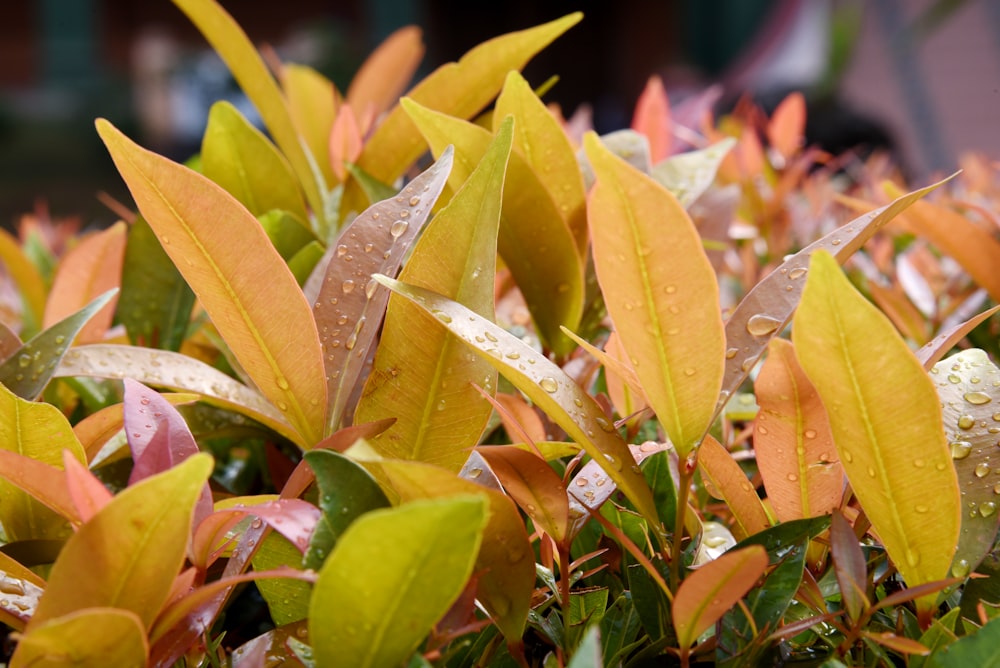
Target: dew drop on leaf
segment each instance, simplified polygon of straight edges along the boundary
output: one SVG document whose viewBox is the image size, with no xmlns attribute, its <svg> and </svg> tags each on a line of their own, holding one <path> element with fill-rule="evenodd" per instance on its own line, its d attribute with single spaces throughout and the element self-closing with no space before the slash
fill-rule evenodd
<svg viewBox="0 0 1000 668">
<path fill-rule="evenodd" d="M 289 390 L 289 384 L 287 380 L 282 376 L 278 376 L 275 381 L 278 387 L 283 390 Z"/>
<path fill-rule="evenodd" d="M 446 313 L 442 311 L 438 310 L 434 310 L 433 314 L 437 319 L 446 324 L 450 324 L 452 322 L 452 318 Z"/>
<path fill-rule="evenodd" d="M 558 389 L 558 385 L 557 381 L 553 378 L 547 376 L 542 378 L 539 382 L 539 386 L 544 390 L 549 393 L 555 393 Z"/>
<path fill-rule="evenodd" d="M 952 458 L 956 460 L 961 460 L 966 458 L 971 454 L 972 446 L 968 441 L 955 441 L 950 444 L 950 447 Z"/>
<path fill-rule="evenodd" d="M 963 430 L 968 430 L 972 428 L 975 424 L 975 418 L 971 415 L 966 415 L 959 416 L 957 423 L 958 427 Z"/>
<path fill-rule="evenodd" d="M 963 397 L 966 401 L 974 405 L 983 405 L 988 403 L 991 401 L 991 397 L 986 393 L 978 391 L 964 393 Z"/>
<path fill-rule="evenodd" d="M 350 279 L 346 279 L 342 284 L 342 290 L 344 294 L 349 294 L 354 290 L 355 286 L 355 282 Z"/>
<path fill-rule="evenodd" d="M 782 324 L 780 320 L 768 315 L 761 314 L 757 314 L 750 317 L 746 324 L 746 328 L 749 333 L 754 336 L 766 336 L 775 332 Z"/>
<path fill-rule="evenodd" d="M 738 353 L 738 349 L 736 348 L 728 348 L 725 353 L 726 360 L 727 359 L 733 359 L 736 355 Z"/>
<path fill-rule="evenodd" d="M 336 257 L 343 257 L 348 252 L 348 248 L 345 244 L 341 244 L 336 247 Z"/>
<path fill-rule="evenodd" d="M 997 509 L 996 503 L 992 501 L 985 501 L 987 502 L 980 503 L 978 507 L 979 514 L 984 518 L 989 517 L 995 514 Z"/>
<path fill-rule="evenodd" d="M 990 472 L 990 465 L 984 462 L 980 462 L 974 469 L 974 473 L 977 478 L 983 478 L 987 476 Z"/>
<path fill-rule="evenodd" d="M 400 219 L 392 223 L 389 230 L 390 234 L 393 239 L 397 239 L 405 232 L 408 227 L 407 221 Z"/>
<path fill-rule="evenodd" d="M 790 270 L 788 277 L 793 280 L 800 278 L 807 273 L 807 269 L 802 267 L 797 267 Z"/>
<path fill-rule="evenodd" d="M 914 507 L 915 512 L 919 514 L 923 514 L 928 512 L 929 511 L 929 507 L 925 505 L 921 504 L 919 504 Z"/>
<path fill-rule="evenodd" d="M 952 576 L 961 578 L 967 576 L 970 571 L 970 565 L 968 561 L 964 559 L 960 559 L 953 564 L 951 570 Z"/>
</svg>

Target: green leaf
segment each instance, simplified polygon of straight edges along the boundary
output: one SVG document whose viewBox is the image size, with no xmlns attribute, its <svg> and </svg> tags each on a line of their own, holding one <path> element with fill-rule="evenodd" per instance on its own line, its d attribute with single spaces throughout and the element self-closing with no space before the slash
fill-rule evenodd
<svg viewBox="0 0 1000 668">
<path fill-rule="evenodd" d="M 924 664 L 925 668 L 968 668 L 972 666 L 979 668 L 1000 668 L 1000 654 L 995 650 L 1000 643 L 1000 618 L 994 618 L 973 634 L 959 639 L 944 649 L 933 653 Z"/>
<path fill-rule="evenodd" d="M 722 161 L 737 142 L 734 138 L 728 137 L 704 149 L 677 154 L 658 163 L 652 168 L 650 176 L 674 194 L 682 207 L 688 208 L 712 185 Z"/>
<path fill-rule="evenodd" d="M 489 503 L 489 517 L 474 569 L 478 578 L 476 596 L 506 638 L 512 643 L 521 640 L 529 610 L 535 581 L 534 553 L 519 511 L 508 496 L 497 490 L 457 477 L 444 469 L 423 463 L 385 460 L 378 464 L 403 500 L 451 497 L 472 494 L 484 495 Z M 469 473 L 476 481 L 482 481 L 483 469 L 471 468 Z"/>
<path fill-rule="evenodd" d="M 471 118 L 490 102 L 500 89 L 509 71 L 521 69 L 533 56 L 582 19 L 582 14 L 578 12 L 529 29 L 510 33 L 487 41 L 473 48 L 457 62 L 441 66 L 412 89 L 407 95 L 420 105 L 460 118 Z M 403 108 L 396 105 L 366 143 L 358 165 L 378 180 L 387 183 L 395 181 L 427 148 L 419 132 Z M 347 207 L 358 209 L 356 194 L 344 197 Z"/>
<path fill-rule="evenodd" d="M 257 391 L 242 384 L 211 366 L 183 354 L 115 344 L 95 344 L 76 347 L 67 353 L 54 373 L 55 377 L 68 377 L 79 376 L 115 379 L 132 378 L 145 384 L 181 392 L 192 392 L 201 395 L 202 400 L 213 405 L 228 409 L 254 419 L 303 448 L 311 446 L 288 423 L 284 416 Z"/>
<path fill-rule="evenodd" d="M 656 452 L 644 461 L 641 466 L 646 481 L 653 493 L 654 501 L 664 525 L 670 531 L 674 530 L 673 524 L 676 520 L 677 486 L 675 479 L 677 472 L 676 455 L 669 451 Z M 670 461 L 673 456 L 674 462 Z"/>
<path fill-rule="evenodd" d="M 194 294 L 164 250 L 147 222 L 140 216 L 129 228 L 122 275 L 122 287 L 117 310 L 118 320 L 124 325 L 132 344 L 175 351 L 179 350 L 187 331 L 195 298 Z"/>
<path fill-rule="evenodd" d="M 254 383 L 287 417 L 309 447 L 320 440 L 325 421 L 326 387 L 319 339 L 309 306 L 295 280 L 257 222 L 242 205 L 207 178 L 138 146 L 102 118 L 97 122 L 98 130 L 143 214 L 167 252 L 198 297 L 219 332 Z"/>
<path fill-rule="evenodd" d="M 86 462 L 85 454 L 68 421 L 56 407 L 50 404 L 24 400 L 0 385 L 0 448 L 59 469 L 63 469 L 63 450 L 67 450 L 80 462 Z M 9 542 L 32 539 L 53 539 L 64 538 L 68 531 L 66 520 L 33 498 L 19 487 L 3 479 L 0 483 L 0 521 Z"/>
<path fill-rule="evenodd" d="M 328 450 L 317 450 L 305 454 L 306 461 L 315 474 L 319 493 L 319 506 L 323 514 L 315 529 L 303 562 L 306 568 L 319 569 L 349 525 L 369 511 L 390 506 L 389 501 L 372 476 L 357 463 L 338 453 Z"/>
<path fill-rule="evenodd" d="M 603 655 L 604 665 L 609 666 L 617 665 L 624 659 L 629 647 L 635 642 L 638 636 L 640 627 L 640 620 L 632 599 L 632 594 L 626 589 L 616 600 L 605 613 L 600 622 L 600 629 L 603 640 Z"/>
<path fill-rule="evenodd" d="M 889 204 L 857 218 L 819 239 L 786 260 L 747 293 L 727 320 L 725 329 L 727 345 L 722 395 L 725 400 L 739 388 L 773 336 L 779 334 L 790 319 L 800 300 L 809 266 L 809 258 L 819 250 L 827 250 L 840 263 L 844 262 L 880 229 L 913 203 L 951 178 L 901 196 Z M 723 400 L 718 407 L 716 413 L 720 412 L 725 404 Z"/>
<path fill-rule="evenodd" d="M 827 408 L 840 461 L 856 496 L 896 566 L 910 587 L 946 578 L 958 540 L 961 517 L 959 486 L 942 426 L 940 403 L 931 379 L 888 319 L 854 289 L 830 254 L 822 251 L 813 254 L 806 285 L 795 321 L 793 339 L 799 361 Z M 917 600 L 918 612 L 929 617 L 937 595 L 927 595 Z"/>
<path fill-rule="evenodd" d="M 667 190 L 610 153 L 591 132 L 583 142 L 597 180 L 588 197 L 588 213 L 595 266 L 608 311 L 653 410 L 682 459 L 698 446 L 712 421 L 721 388 L 726 342 L 718 304 L 719 292 L 716 277 L 691 218 Z"/>
<path fill-rule="evenodd" d="M 279 626 L 306 619 L 308 615 L 308 607 L 312 586 L 307 582 L 299 579 L 283 578 L 263 578 L 256 581 L 256 586 L 266 603 L 274 623 Z M 302 561 L 302 554 L 291 541 L 276 532 L 270 532 L 265 537 L 260 546 L 251 559 L 254 570 L 259 572 L 272 570 L 284 566 L 299 568 Z"/>
<path fill-rule="evenodd" d="M 349 665 L 361 668 L 398 665 L 406 660 L 460 594 L 472 572 L 486 520 L 486 503 L 481 497 L 456 497 L 445 500 L 415 501 L 398 508 L 373 511 L 358 519 L 343 535 L 321 571 L 310 602 L 309 632 L 317 665 Z"/>
<path fill-rule="evenodd" d="M 41 332 L 24 344 L 0 366 L 0 382 L 8 389 L 22 398 L 33 400 L 39 396 L 55 372 L 74 338 L 92 316 L 113 298 L 117 292 L 116 288 L 99 296 L 78 312 L 58 322 Z"/>
<path fill-rule="evenodd" d="M 375 279 L 395 292 L 407 297 L 435 316 L 440 323 L 501 373 L 548 415 L 594 458 L 617 486 L 654 527 L 658 524 L 657 512 L 649 488 L 625 443 L 594 400 L 556 365 L 510 333 L 463 306 L 425 289 L 405 284 L 377 274 Z"/>
<path fill-rule="evenodd" d="M 563 355 L 574 347 L 559 328 L 575 329 L 581 317 L 583 304 L 583 265 L 573 235 L 542 182 L 525 159 L 515 153 L 510 156 L 497 244 L 499 252 L 521 291 L 543 341 Z M 476 125 L 423 107 L 410 99 L 405 98 L 400 102 L 420 129 L 435 155 L 441 154 L 448 146 L 455 146 L 455 166 L 449 182 L 453 190 L 457 190 L 486 152 L 491 140 L 490 132 Z"/>
<path fill-rule="evenodd" d="M 325 249 L 319 241 L 313 240 L 288 259 L 288 266 L 299 285 L 304 285 L 316 267 L 322 259 Z"/>
<path fill-rule="evenodd" d="M 105 666 L 138 667 L 146 665 L 149 648 L 141 619 L 133 612 L 107 607 L 94 607 L 73 612 L 38 625 L 33 625 L 31 631 L 19 638 L 16 651 L 11 662 L 11 667 L 51 667 L 72 665 L 82 668 L 100 668 Z"/>
<path fill-rule="evenodd" d="M 935 364 L 930 373 L 940 399 L 943 421 L 966 512 L 962 512 L 961 531 L 950 574 L 955 577 L 964 577 L 974 570 L 993 547 L 998 528 L 1000 502 L 996 490 L 1000 488 L 1000 474 L 992 461 L 997 447 L 996 428 L 1000 423 L 997 405 L 1000 401 L 1000 390 L 994 383 L 1000 384 L 1000 370 L 981 349 L 967 349 Z"/>
<path fill-rule="evenodd" d="M 237 199 L 255 216 L 260 216 L 271 210 L 282 210 L 290 212 L 301 226 L 308 228 L 308 214 L 300 193 L 299 186 L 291 167 L 270 141 L 227 101 L 221 101 L 212 105 L 201 147 L 202 174 L 222 187 Z"/>
<path fill-rule="evenodd" d="M 642 565 L 635 564 L 628 566 L 628 585 L 632 598 L 634 607 L 641 621 L 643 629 L 650 638 L 655 641 L 672 637 L 673 633 L 671 626 L 670 602 L 664 593 L 660 585 L 656 583 Z"/>
<path fill-rule="evenodd" d="M 355 422 L 369 422 L 386 417 L 396 417 L 396 422 L 385 432 L 369 442 L 384 457 L 425 461 L 458 472 L 468 457 L 468 450 L 476 445 L 493 409 L 473 384 L 490 391 L 496 386 L 496 372 L 488 363 L 472 355 L 435 322 L 434 317 L 403 297 L 391 296 L 374 364 L 355 414 Z M 484 318 L 493 319 L 493 286 L 501 198 L 512 135 L 510 121 L 502 129 L 467 182 L 446 207 L 438 213 L 421 236 L 399 279 L 429 289 L 462 303 Z"/>
<path fill-rule="evenodd" d="M 273 245 L 284 260 L 289 260 L 304 247 L 312 242 L 317 242 L 313 234 L 286 211 L 274 209 L 258 215 L 259 222 Z"/>
<path fill-rule="evenodd" d="M 175 4 L 189 17 L 229 68 L 236 80 L 258 110 L 271 135 L 292 166 L 314 214 L 321 217 L 324 212 L 324 188 L 318 183 L 314 169 L 315 156 L 310 156 L 301 140 L 280 89 L 260 56 L 246 35 L 228 13 L 214 0 L 174 0 Z"/>
<path fill-rule="evenodd" d="M 600 627 L 596 625 L 589 628 L 580 643 L 567 666 L 567 668 L 603 668 L 603 664 L 601 648 L 601 638 Z"/>
<path fill-rule="evenodd" d="M 197 454 L 170 470 L 143 480 L 120 493 L 68 540 L 51 570 L 46 590 L 28 627 L 28 633 L 44 622 L 87 608 L 107 606 L 129 610 L 137 614 L 145 627 L 149 627 L 170 593 L 176 576 L 184 562 L 186 549 L 191 532 L 193 508 L 212 469 L 212 460 L 207 454 Z"/>
</svg>

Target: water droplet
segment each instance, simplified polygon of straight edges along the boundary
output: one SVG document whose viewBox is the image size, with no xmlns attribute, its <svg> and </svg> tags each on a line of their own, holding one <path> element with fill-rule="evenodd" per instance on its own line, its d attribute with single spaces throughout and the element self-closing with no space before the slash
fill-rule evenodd
<svg viewBox="0 0 1000 668">
<path fill-rule="evenodd" d="M 767 435 L 769 433 L 767 428 L 758 422 L 756 428 L 757 432 L 763 435 Z"/>
<path fill-rule="evenodd" d="M 961 378 L 955 374 L 948 374 L 947 379 L 950 383 L 954 384 L 958 384 L 961 382 Z"/>
<path fill-rule="evenodd" d="M 929 511 L 929 507 L 925 505 L 921 504 L 917 504 L 914 508 L 915 512 L 919 514 L 923 514 L 928 512 Z"/>
<path fill-rule="evenodd" d="M 807 268 L 801 267 L 797 267 L 790 270 L 788 277 L 793 280 L 797 280 L 803 276 L 807 273 Z"/>
<path fill-rule="evenodd" d="M 992 416 L 992 420 L 998 422 L 1000 422 L 1000 412 L 996 413 L 995 412 Z"/>
<path fill-rule="evenodd" d="M 669 285 L 664 288 L 665 293 L 669 294 L 673 294 L 677 292 L 677 287 L 674 285 Z"/>
<path fill-rule="evenodd" d="M 853 454 L 849 451 L 844 450 L 844 460 L 849 463 L 853 462 Z"/>
<path fill-rule="evenodd" d="M 170 241 L 168 236 L 163 234 L 160 238 L 160 239 L 163 245 L 170 245 Z"/>
<path fill-rule="evenodd" d="M 601 430 L 607 433 L 610 433 L 614 431 L 614 425 L 610 421 L 603 417 L 599 416 L 595 418 L 595 422 Z"/>
<path fill-rule="evenodd" d="M 788 481 L 793 482 L 797 482 L 798 480 L 798 475 L 794 473 L 788 473 L 787 476 Z"/>
<path fill-rule="evenodd" d="M 363 249 L 365 253 L 370 253 L 374 248 L 374 244 L 370 242 L 369 242 L 364 245 Z"/>
<path fill-rule="evenodd" d="M 996 503 L 992 501 L 985 501 L 987 502 L 980 503 L 978 507 L 979 514 L 983 517 L 989 517 L 996 513 L 997 507 Z"/>
<path fill-rule="evenodd" d="M 961 559 L 952 564 L 951 572 L 954 577 L 963 578 L 969 574 L 971 568 L 969 563 L 966 559 Z"/>
<path fill-rule="evenodd" d="M 993 493 L 999 495 L 1000 495 L 1000 483 L 998 483 L 994 485 L 993 489 Z"/>
<path fill-rule="evenodd" d="M 966 458 L 971 454 L 972 448 L 971 442 L 963 441 L 955 441 L 950 444 L 952 458 L 956 460 L 961 460 Z"/>
<path fill-rule="evenodd" d="M 971 415 L 966 415 L 959 416 L 957 423 L 958 427 L 963 430 L 968 430 L 972 428 L 975 424 L 975 418 Z"/>
<path fill-rule="evenodd" d="M 389 230 L 390 234 L 393 239 L 397 239 L 403 234 L 404 234 L 408 227 L 407 221 L 400 219 L 392 223 Z"/>
<path fill-rule="evenodd" d="M 558 385 L 557 381 L 553 378 L 547 376 L 539 379 L 539 386 L 544 390 L 549 393 L 555 393 L 558 389 Z"/>
<path fill-rule="evenodd" d="M 605 460 L 609 463 L 614 470 L 620 471 L 622 467 L 621 461 L 616 457 L 610 454 L 605 453 L 604 456 Z"/>
<path fill-rule="evenodd" d="M 974 405 L 983 405 L 988 403 L 991 401 L 991 397 L 986 393 L 978 391 L 964 393 L 963 397 L 966 401 Z"/>
<path fill-rule="evenodd" d="M 275 381 L 278 387 L 283 390 L 288 390 L 290 386 L 287 380 L 282 376 L 278 376 Z"/>
<path fill-rule="evenodd" d="M 736 355 L 738 353 L 738 349 L 736 348 L 728 348 L 725 353 L 726 360 L 727 359 L 733 359 Z"/>
<path fill-rule="evenodd" d="M 771 316 L 761 314 L 757 314 L 750 317 L 746 324 L 746 328 L 749 333 L 754 336 L 766 336 L 775 332 L 782 325 L 782 321 Z"/>
<path fill-rule="evenodd" d="M 437 310 L 432 311 L 434 316 L 442 322 L 446 324 L 450 324 L 452 322 L 452 318 L 446 313 L 442 311 Z"/>
<path fill-rule="evenodd" d="M 990 472 L 990 467 L 988 463 L 984 462 L 979 462 L 981 463 L 977 464 L 974 470 L 974 475 L 978 478 L 983 478 L 987 476 Z"/>
<path fill-rule="evenodd" d="M 344 294 L 349 294 L 354 290 L 356 283 L 352 280 L 347 278 L 342 284 L 342 290 Z"/>
<path fill-rule="evenodd" d="M 803 434 L 805 438 L 809 439 L 813 439 L 817 436 L 817 432 L 816 431 L 811 429 L 806 429 Z"/>
<path fill-rule="evenodd" d="M 414 196 L 409 199 L 409 205 L 412 206 L 417 206 L 420 202 L 420 197 L 416 196 Z"/>
<path fill-rule="evenodd" d="M 445 399 L 441 399 L 438 403 L 436 407 L 437 412 L 438 411 L 444 411 L 446 408 L 446 401 Z"/>
<path fill-rule="evenodd" d="M 284 402 L 277 402 L 277 407 L 283 412 L 288 410 L 288 405 Z"/>
<path fill-rule="evenodd" d="M 926 464 L 925 460 L 921 459 L 922 458 L 918 458 L 913 460 L 913 465 L 917 468 L 923 468 Z"/>
<path fill-rule="evenodd" d="M 574 398 L 573 402 L 577 407 L 581 407 L 584 405 L 583 404 L 582 400 L 578 398 Z"/>
<path fill-rule="evenodd" d="M 59 335 L 54 338 L 56 344 L 59 345 L 63 344 L 66 340 L 66 337 L 62 335 Z"/>
<path fill-rule="evenodd" d="M 25 353 L 21 353 L 18 357 L 18 365 L 22 368 L 26 368 L 30 366 L 32 362 L 31 356 Z"/>
<path fill-rule="evenodd" d="M 403 219 L 404 219 L 408 218 L 410 214 L 409 211 L 403 210 L 399 212 L 399 217 Z"/>
<path fill-rule="evenodd" d="M 684 374 L 689 377 L 690 377 L 694 376 L 697 372 L 698 371 L 694 368 L 689 367 L 689 368 L 684 369 Z"/>
<path fill-rule="evenodd" d="M 342 257 L 347 254 L 348 250 L 348 246 L 341 244 L 336 247 L 336 257 Z"/>
<path fill-rule="evenodd" d="M 520 354 L 519 353 L 515 351 L 511 351 L 511 352 L 506 353 L 505 357 L 512 360 L 516 360 L 520 358 Z"/>
<path fill-rule="evenodd" d="M 347 350 L 353 350 L 357 343 L 357 331 L 350 334 L 346 340 L 344 345 Z"/>
</svg>

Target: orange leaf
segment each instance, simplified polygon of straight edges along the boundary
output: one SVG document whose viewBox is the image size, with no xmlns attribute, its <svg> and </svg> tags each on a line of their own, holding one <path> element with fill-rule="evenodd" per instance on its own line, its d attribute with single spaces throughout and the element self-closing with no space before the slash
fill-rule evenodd
<svg viewBox="0 0 1000 668">
<path fill-rule="evenodd" d="M 646 136 L 649 141 L 651 161 L 654 165 L 669 156 L 672 139 L 671 117 L 669 101 L 662 80 L 659 76 L 655 75 L 649 78 L 646 85 L 637 102 L 631 124 L 632 129 Z"/>
<path fill-rule="evenodd" d="M 405 26 L 392 33 L 370 54 L 355 74 L 346 92 L 346 102 L 364 115 L 371 114 L 377 116 L 391 107 L 396 102 L 411 80 L 425 52 L 421 29 L 416 26 Z"/>
<path fill-rule="evenodd" d="M 568 536 L 569 507 L 567 493 L 560 477 L 546 461 L 535 455 L 512 446 L 490 446 L 476 449 L 490 465 L 494 473 L 500 480 L 505 490 L 532 519 L 538 527 L 547 533 L 557 542 L 562 544 Z"/>
<path fill-rule="evenodd" d="M 512 440 L 516 442 L 522 434 L 536 444 L 548 440 L 544 425 L 537 412 L 518 394 L 498 393 L 495 397 L 496 402 L 503 408 L 505 412 L 498 412 L 505 429 Z"/>
<path fill-rule="evenodd" d="M 609 313 L 652 408 L 682 459 L 698 445 L 711 422 L 719 397 L 724 367 L 725 338 L 719 306 L 719 291 L 714 272 L 691 219 L 669 191 L 610 152 L 592 132 L 583 141 L 597 180 L 588 197 L 588 220 L 593 241 L 594 264 Z"/>
<path fill-rule="evenodd" d="M 341 181 L 346 180 L 347 173 L 344 162 L 354 162 L 362 150 L 362 139 L 357 120 L 350 103 L 345 103 L 340 106 L 330 134 L 329 143 L 329 154 L 330 164 L 336 177 Z"/>
<path fill-rule="evenodd" d="M 775 338 L 770 343 L 768 358 L 760 370 L 755 386 L 760 411 L 755 424 L 754 443 L 758 466 L 775 515 L 781 522 L 827 514 L 839 505 L 843 491 L 844 475 L 838 459 L 826 411 L 815 389 L 798 364 L 792 344 L 786 340 Z"/>
<path fill-rule="evenodd" d="M 762 546 L 752 545 L 742 549 L 728 552 L 691 573 L 681 584 L 672 603 L 672 619 L 677 635 L 678 644 L 685 653 L 698 637 L 726 613 L 752 588 L 768 566 L 768 555 Z"/>
<path fill-rule="evenodd" d="M 77 312 L 98 296 L 114 288 L 120 287 L 127 228 L 125 223 L 119 222 L 108 228 L 86 237 L 61 259 L 45 309 L 43 325 L 48 327 Z M 101 341 L 111 324 L 118 298 L 117 293 L 102 309 L 91 318 L 76 337 L 76 343 L 83 344 Z"/>
<path fill-rule="evenodd" d="M 66 481 L 66 489 L 79 518 L 84 523 L 88 521 L 112 500 L 112 495 L 88 468 L 73 457 L 68 450 L 63 450 L 63 459 Z"/>
<path fill-rule="evenodd" d="M 627 417 L 647 406 L 647 402 L 641 386 L 630 367 L 627 356 L 617 332 L 612 331 L 605 344 L 605 354 L 609 357 L 617 360 L 622 367 L 629 367 L 631 374 L 619 375 L 617 367 L 605 366 L 605 375 L 608 393 L 616 410 L 621 417 Z"/>
<path fill-rule="evenodd" d="M 796 91 L 784 98 L 774 111 L 767 126 L 767 134 L 770 145 L 786 159 L 792 156 L 800 150 L 803 144 L 806 118 L 806 108 L 805 99 L 802 93 Z"/>
<path fill-rule="evenodd" d="M 96 123 L 99 132 L 147 222 L 200 301 L 241 365 L 263 394 L 283 412 L 309 447 L 321 439 L 325 421 L 326 383 L 318 333 L 309 307 L 293 275 L 255 218 L 237 200 L 203 176 L 136 145 L 103 118 Z"/>
<path fill-rule="evenodd" d="M 713 493 L 719 493 L 721 499 L 725 501 L 736 522 L 732 528 L 734 536 L 740 541 L 769 527 L 770 523 L 761 501 L 746 475 L 732 456 L 715 438 L 708 434 L 698 450 L 698 463 L 701 474 L 714 488 Z"/>
</svg>

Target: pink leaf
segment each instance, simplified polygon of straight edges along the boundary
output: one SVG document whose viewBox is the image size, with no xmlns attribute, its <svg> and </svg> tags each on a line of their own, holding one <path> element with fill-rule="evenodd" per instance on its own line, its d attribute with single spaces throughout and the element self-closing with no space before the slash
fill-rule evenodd
<svg viewBox="0 0 1000 668">
<path fill-rule="evenodd" d="M 649 78 L 646 85 L 637 102 L 632 121 L 632 129 L 646 136 L 649 140 L 652 164 L 656 164 L 669 155 L 672 140 L 671 118 L 669 101 L 662 81 L 659 77 L 654 75 Z"/>
</svg>

